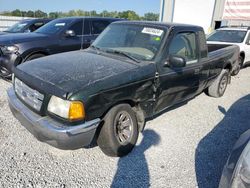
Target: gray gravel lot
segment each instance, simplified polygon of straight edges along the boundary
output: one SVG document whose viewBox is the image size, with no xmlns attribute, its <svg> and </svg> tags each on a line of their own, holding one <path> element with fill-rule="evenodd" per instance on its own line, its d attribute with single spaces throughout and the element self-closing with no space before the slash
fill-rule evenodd
<svg viewBox="0 0 250 188">
<path fill-rule="evenodd" d="M 222 169 L 228 155 L 239 135 L 250 127 L 250 67 L 242 70 L 238 76 L 232 78 L 232 82 L 225 93 L 224 97 L 217 99 L 208 97 L 204 93 L 198 96 L 187 104 L 166 113 L 147 123 L 145 132 L 140 135 L 139 141 L 133 152 L 126 157 L 120 159 L 107 157 L 102 153 L 98 147 L 73 151 L 64 151 L 56 149 L 46 144 L 39 142 L 14 119 L 8 107 L 6 93 L 6 89 L 10 87 L 10 84 L 0 79 L 0 187 L 111 187 L 146 187 L 150 186 L 155 187 L 193 187 L 210 188 L 217 187 Z"/>
</svg>

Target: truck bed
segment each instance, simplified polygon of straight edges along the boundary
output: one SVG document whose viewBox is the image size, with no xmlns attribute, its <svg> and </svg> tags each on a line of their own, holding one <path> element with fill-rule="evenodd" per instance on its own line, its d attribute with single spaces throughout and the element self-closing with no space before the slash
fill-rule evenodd
<svg viewBox="0 0 250 188">
<path fill-rule="evenodd" d="M 226 61 L 230 62 L 232 67 L 232 71 L 236 69 L 236 67 L 238 64 L 239 54 L 240 50 L 238 46 L 234 45 L 216 44 L 208 44 L 208 56 L 210 60 L 218 63 L 222 63 L 225 61 Z"/>
</svg>

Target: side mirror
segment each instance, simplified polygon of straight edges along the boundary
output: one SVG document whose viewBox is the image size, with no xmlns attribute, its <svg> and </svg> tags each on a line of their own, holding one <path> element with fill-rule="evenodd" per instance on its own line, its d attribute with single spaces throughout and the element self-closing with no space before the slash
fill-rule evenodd
<svg viewBox="0 0 250 188">
<path fill-rule="evenodd" d="M 166 62 L 165 62 L 164 66 L 167 67 L 174 67 L 179 68 L 184 67 L 186 66 L 186 62 L 185 58 L 181 57 L 183 56 L 174 55 L 170 55 L 169 58 L 170 59 Z"/>
<path fill-rule="evenodd" d="M 68 37 L 75 37 L 76 35 L 74 31 L 72 30 L 68 30 L 65 32 L 65 36 Z"/>
<path fill-rule="evenodd" d="M 30 33 L 32 31 L 30 29 L 26 29 L 25 28 L 24 33 Z"/>
</svg>

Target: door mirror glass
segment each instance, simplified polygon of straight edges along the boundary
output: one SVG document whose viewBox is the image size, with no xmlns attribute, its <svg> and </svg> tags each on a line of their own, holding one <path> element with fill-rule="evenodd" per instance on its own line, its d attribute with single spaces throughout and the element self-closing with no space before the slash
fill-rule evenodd
<svg viewBox="0 0 250 188">
<path fill-rule="evenodd" d="M 68 30 L 65 32 L 65 36 L 68 37 L 75 37 L 76 35 L 74 31 L 72 30 Z"/>
<path fill-rule="evenodd" d="M 30 29 L 26 29 L 25 28 L 24 33 L 30 33 L 32 31 Z"/>
<path fill-rule="evenodd" d="M 185 58 L 181 57 L 183 56 L 174 55 L 170 55 L 169 59 L 170 60 L 166 62 L 165 65 L 165 66 L 174 67 L 179 68 L 177 67 L 181 68 L 179 67 L 184 67 L 186 66 L 186 62 Z"/>
</svg>

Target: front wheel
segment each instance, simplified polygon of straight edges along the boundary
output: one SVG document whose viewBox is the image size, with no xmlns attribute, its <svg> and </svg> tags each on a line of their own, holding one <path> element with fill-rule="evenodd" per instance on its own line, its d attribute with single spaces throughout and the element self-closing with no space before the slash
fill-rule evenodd
<svg viewBox="0 0 250 188">
<path fill-rule="evenodd" d="M 34 54 L 28 57 L 25 61 L 28 61 L 36 59 L 43 57 L 45 57 L 45 55 L 44 54 L 36 53 L 38 54 Z"/>
<path fill-rule="evenodd" d="M 0 66 L 0 76 L 6 79 L 10 79 L 12 75 L 13 74 L 9 72 L 9 70 L 4 67 Z"/>
<path fill-rule="evenodd" d="M 135 145 L 137 141 L 138 137 L 138 126 L 136 117 L 134 112 L 130 106 L 131 105 L 125 104 L 121 104 L 114 107 L 108 112 L 104 118 L 104 123 L 101 128 L 97 140 L 97 144 L 106 155 L 116 157 L 121 157 L 126 155 L 130 152 L 131 152 Z"/>
<path fill-rule="evenodd" d="M 224 94 L 226 90 L 229 80 L 230 77 L 229 70 L 225 69 L 223 69 L 220 74 L 211 86 L 208 87 L 206 91 L 206 94 L 212 97 L 219 98 L 217 97 L 222 97 Z"/>
</svg>

